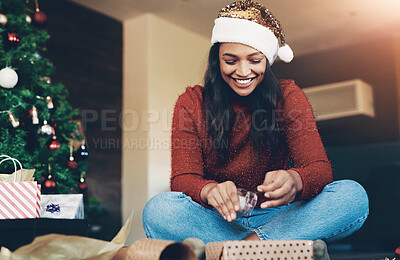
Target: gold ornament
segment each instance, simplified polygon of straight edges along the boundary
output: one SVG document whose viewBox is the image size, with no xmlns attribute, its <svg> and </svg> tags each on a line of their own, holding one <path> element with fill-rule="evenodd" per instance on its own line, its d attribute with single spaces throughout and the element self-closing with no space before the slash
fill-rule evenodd
<svg viewBox="0 0 400 260">
<path fill-rule="evenodd" d="M 46 99 L 48 109 L 53 109 L 54 107 L 54 103 L 53 105 L 52 98 L 49 96 L 47 96 Z"/>
<path fill-rule="evenodd" d="M 37 109 L 34 105 L 32 108 L 31 114 L 32 112 L 32 123 L 35 124 L 39 124 L 38 113 Z"/>
<path fill-rule="evenodd" d="M 11 111 L 8 111 L 9 117 L 9 119 L 14 128 L 17 128 L 20 124 L 19 122 L 12 113 Z"/>
</svg>

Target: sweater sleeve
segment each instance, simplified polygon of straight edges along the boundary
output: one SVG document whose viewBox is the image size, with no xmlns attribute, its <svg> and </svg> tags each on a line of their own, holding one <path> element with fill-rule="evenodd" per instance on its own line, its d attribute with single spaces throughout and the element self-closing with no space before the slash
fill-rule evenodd
<svg viewBox="0 0 400 260">
<path fill-rule="evenodd" d="M 312 108 L 305 95 L 299 87 L 292 81 L 288 81 L 286 88 L 283 92 L 283 114 L 286 136 L 291 156 L 293 160 L 294 166 L 291 170 L 297 171 L 301 176 L 303 183 L 303 190 L 301 196 L 296 200 L 303 200 L 312 198 L 321 192 L 325 185 L 333 181 L 333 176 L 331 164 L 328 159 L 319 134 L 316 124 Z"/>
<path fill-rule="evenodd" d="M 205 205 L 200 198 L 200 192 L 205 185 L 212 182 L 216 183 L 215 181 L 203 179 L 204 171 L 202 152 L 199 135 L 196 127 L 196 123 L 199 118 L 198 111 L 196 107 L 196 103 L 190 96 L 187 91 L 179 97 L 175 105 L 172 123 L 171 144 L 171 176 L 170 181 L 171 191 L 177 191 L 182 192 L 189 196 L 195 201 L 204 206 L 209 208 L 209 205 Z"/>
</svg>

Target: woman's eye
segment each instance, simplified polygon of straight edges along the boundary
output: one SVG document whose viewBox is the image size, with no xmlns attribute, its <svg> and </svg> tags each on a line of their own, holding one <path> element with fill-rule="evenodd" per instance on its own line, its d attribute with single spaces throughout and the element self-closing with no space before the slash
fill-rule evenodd
<svg viewBox="0 0 400 260">
<path fill-rule="evenodd" d="M 235 61 L 227 61 L 226 59 L 225 63 L 229 65 L 233 65 L 237 62 Z"/>
<path fill-rule="evenodd" d="M 261 58 L 260 60 L 251 60 L 250 62 L 254 64 L 257 64 L 261 62 Z"/>
</svg>

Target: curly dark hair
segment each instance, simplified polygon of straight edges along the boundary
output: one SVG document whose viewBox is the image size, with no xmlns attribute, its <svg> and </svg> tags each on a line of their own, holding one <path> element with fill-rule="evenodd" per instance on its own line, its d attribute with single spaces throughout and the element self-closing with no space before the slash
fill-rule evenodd
<svg viewBox="0 0 400 260">
<path fill-rule="evenodd" d="M 208 60 L 208 66 L 204 78 L 204 83 L 203 100 L 206 113 L 206 124 L 208 133 L 212 140 L 213 145 L 212 149 L 216 150 L 219 158 L 224 162 L 227 160 L 227 153 L 229 146 L 229 139 L 234 123 L 234 114 L 232 108 L 232 99 L 236 94 L 223 79 L 220 71 L 219 52 L 221 43 L 215 43 L 210 50 Z M 263 79 L 251 94 L 245 97 L 240 98 L 251 104 L 252 118 L 250 137 L 252 144 L 258 154 L 265 148 L 269 148 L 273 150 L 279 145 L 279 129 L 277 120 L 275 120 L 275 113 L 278 105 L 282 98 L 282 92 L 278 81 L 271 69 L 267 60 L 267 65 Z"/>
</svg>

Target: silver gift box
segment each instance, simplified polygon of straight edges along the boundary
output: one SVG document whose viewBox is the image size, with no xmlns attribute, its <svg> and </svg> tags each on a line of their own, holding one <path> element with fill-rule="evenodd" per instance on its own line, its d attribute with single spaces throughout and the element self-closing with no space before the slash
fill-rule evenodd
<svg viewBox="0 0 400 260">
<path fill-rule="evenodd" d="M 40 213 L 41 218 L 45 218 L 68 219 L 84 219 L 84 213 L 83 194 L 59 194 L 55 195 L 41 195 L 41 215 Z M 52 205 L 50 204 L 58 205 L 60 210 L 52 212 L 46 210 L 48 205 Z"/>
</svg>

